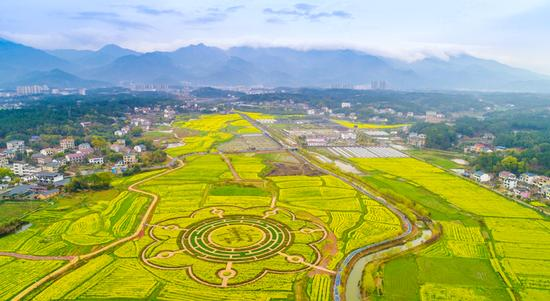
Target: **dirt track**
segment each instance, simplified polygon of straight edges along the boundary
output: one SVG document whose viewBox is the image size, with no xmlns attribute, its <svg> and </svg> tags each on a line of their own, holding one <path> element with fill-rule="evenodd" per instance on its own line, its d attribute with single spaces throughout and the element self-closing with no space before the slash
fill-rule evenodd
<svg viewBox="0 0 550 301">
<path fill-rule="evenodd" d="M 39 261 L 42 260 L 65 260 L 69 261 L 75 258 L 77 256 L 43 256 L 33 255 L 23 254 L 12 252 L 0 252 L 0 256 L 13 257 L 18 259 L 33 260 Z"/>
<path fill-rule="evenodd" d="M 230 170 L 233 176 L 236 181 L 242 181 L 242 179 L 238 173 L 236 171 L 232 163 L 228 157 L 224 154 L 221 152 L 220 151 L 220 155 L 223 159 Z"/>
<path fill-rule="evenodd" d="M 11 300 L 21 300 L 34 290 L 49 281 L 59 276 L 68 271 L 75 266 L 82 260 L 90 259 L 112 248 L 134 239 L 138 238 L 143 235 L 143 231 L 155 208 L 159 199 L 158 195 L 138 189 L 137 186 L 151 180 L 164 175 L 170 173 L 183 167 L 184 165 L 182 161 L 178 160 L 180 164 L 177 168 L 172 169 L 139 181 L 129 186 L 127 190 L 134 192 L 144 194 L 153 198 L 152 199 L 151 203 L 143 217 L 138 228 L 133 235 L 117 240 L 90 253 L 78 256 L 66 256 L 65 260 L 70 259 L 69 263 L 54 271 L 35 282 L 17 295 Z M 19 256 L 30 256 L 37 259 L 32 260 L 53 260 L 46 257 L 48 256 L 40 257 L 29 255 L 13 253 L 8 253 L 2 256 L 9 256 L 17 258 L 23 258 Z M 52 259 L 56 261 L 61 259 Z"/>
</svg>

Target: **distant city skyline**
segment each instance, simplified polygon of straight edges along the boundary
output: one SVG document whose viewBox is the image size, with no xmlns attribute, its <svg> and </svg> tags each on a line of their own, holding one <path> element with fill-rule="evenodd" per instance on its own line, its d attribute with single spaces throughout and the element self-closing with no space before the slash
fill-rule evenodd
<svg viewBox="0 0 550 301">
<path fill-rule="evenodd" d="M 521 1 L 499 0 L 438 1 L 434 0 L 404 1 L 391 0 L 381 1 L 289 1 L 285 0 L 271 1 L 179 1 L 171 0 L 139 1 L 27 0 L 5 0 L 0 3 L 0 37 L 42 49 L 96 49 L 111 43 L 139 51 L 171 50 L 191 44 L 203 43 L 224 48 L 235 46 L 286 46 L 300 49 L 321 48 L 350 48 L 384 56 L 410 60 L 420 59 L 426 56 L 444 57 L 449 54 L 466 53 L 550 75 L 550 39 L 550 0 L 525 0 Z"/>
</svg>

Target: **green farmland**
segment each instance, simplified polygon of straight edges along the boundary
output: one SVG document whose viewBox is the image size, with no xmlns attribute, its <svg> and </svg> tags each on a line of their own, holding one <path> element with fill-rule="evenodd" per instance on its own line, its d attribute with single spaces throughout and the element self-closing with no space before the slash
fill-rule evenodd
<svg viewBox="0 0 550 301">
<path fill-rule="evenodd" d="M 288 152 L 221 154 L 216 151 L 217 146 L 244 133 L 257 133 L 256 129 L 237 115 L 215 115 L 180 122 L 174 126 L 194 130 L 197 136 L 182 138 L 186 145 L 171 152 L 175 156 L 182 156 L 180 167 L 139 174 L 128 178 L 117 178 L 110 190 L 61 195 L 51 204 L 28 215 L 24 220 L 31 223 L 31 228 L 0 238 L 0 264 L 5 272 L 0 275 L 1 299 L 46 300 L 71 299 L 91 300 L 136 299 L 181 300 L 330 300 L 333 279 L 339 264 L 346 254 L 362 246 L 396 236 L 402 232 L 400 220 L 389 210 L 333 176 L 311 173 L 311 169 L 296 169 L 300 162 Z M 193 149 L 195 141 L 208 141 Z M 295 170 L 306 170 L 301 175 Z"/>
<path fill-rule="evenodd" d="M 391 197 L 399 196 L 419 205 L 442 227 L 442 236 L 437 242 L 413 254 L 383 263 L 379 271 L 384 280 L 383 294 L 371 293 L 378 300 L 547 300 L 550 296 L 548 288 L 550 261 L 546 254 L 550 247 L 550 231 L 548 219 L 533 211 L 475 184 L 415 159 L 354 159 L 356 165 L 366 172 L 364 182 Z M 401 281 L 403 269 L 415 277 Z"/>
<path fill-rule="evenodd" d="M 550 225 L 547 217 L 427 163 L 411 158 L 389 159 L 348 159 L 362 174 L 344 175 L 317 168 L 300 152 L 286 150 L 280 147 L 266 147 L 267 136 L 239 114 L 189 116 L 173 124 L 174 139 L 181 140 L 181 145 L 167 152 L 178 161 L 178 166 L 116 178 L 108 190 L 61 194 L 49 203 L 0 203 L 0 216 L 7 219 L 21 218 L 29 224 L 24 230 L 0 238 L 0 300 L 334 300 L 334 282 L 348 271 L 342 267 L 348 254 L 368 246 L 377 252 L 377 243 L 383 242 L 401 251 L 368 262 L 360 284 L 363 297 L 376 300 L 548 300 L 550 289 Z M 409 251 L 405 219 L 375 197 L 380 196 L 394 203 L 416 221 L 411 237 L 419 237 L 433 221 L 438 233 L 437 239 Z M 426 160 L 440 166 L 450 163 L 438 154 L 424 154 Z M 264 151 L 254 151 L 257 146 L 265 147 Z M 248 144 L 239 148 L 240 140 Z"/>
</svg>

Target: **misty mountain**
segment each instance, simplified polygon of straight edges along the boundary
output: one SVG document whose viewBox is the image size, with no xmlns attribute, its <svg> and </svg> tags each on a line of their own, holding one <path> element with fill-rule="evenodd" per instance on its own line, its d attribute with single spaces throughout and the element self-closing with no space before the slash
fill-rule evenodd
<svg viewBox="0 0 550 301">
<path fill-rule="evenodd" d="M 18 77 L 34 71 L 45 71 L 57 68 L 71 69 L 71 64 L 64 60 L 37 49 L 29 47 L 0 38 L 0 83 L 11 81 L 15 81 Z"/>
<path fill-rule="evenodd" d="M 458 55 L 443 59 L 432 57 L 410 63 L 353 50 L 298 50 L 282 47 L 261 48 L 245 47 L 235 47 L 226 50 L 201 44 L 183 47 L 171 52 L 160 52 L 140 53 L 114 45 L 108 45 L 96 51 L 82 50 L 52 50 L 47 52 L 4 40 L 0 41 L 0 83 L 11 83 L 30 78 L 38 81 L 37 74 L 29 76 L 31 72 L 58 69 L 83 79 L 106 81 L 114 85 L 129 83 L 150 83 L 207 85 L 257 85 L 298 87 L 303 86 L 316 87 L 368 85 L 373 81 L 386 81 L 388 87 L 394 89 L 444 89 L 526 91 L 550 91 L 550 77 L 525 70 L 508 66 L 495 61 L 482 59 L 467 55 Z"/>
<path fill-rule="evenodd" d="M 109 44 L 96 51 L 86 50 L 73 50 L 69 49 L 51 50 L 47 52 L 51 54 L 74 64 L 79 65 L 83 68 L 98 67 L 111 63 L 121 57 L 129 55 L 136 55 L 141 54 L 135 51 L 123 48 L 113 44 Z"/>
<path fill-rule="evenodd" d="M 266 73 L 279 75 L 278 81 L 284 80 L 286 85 L 294 86 L 296 82 L 309 86 L 344 84 L 367 84 L 374 80 L 385 80 L 393 82 L 398 86 L 402 86 L 404 80 L 415 81 L 415 75 L 407 71 L 393 68 L 381 58 L 357 51 L 347 50 L 320 50 L 300 51 L 287 48 L 260 48 L 240 47 L 228 50 L 232 55 L 240 57 L 253 63 Z"/>
<path fill-rule="evenodd" d="M 117 84 L 124 82 L 151 83 L 158 83 L 175 84 L 179 83 L 179 79 L 184 78 L 184 71 L 179 68 L 167 55 L 157 52 L 140 55 L 128 55 L 118 58 L 113 62 L 104 66 L 89 71 L 83 72 L 90 78 L 99 78 Z"/>
<path fill-rule="evenodd" d="M 441 89 L 494 89 L 499 90 L 508 88 L 506 86 L 514 82 L 518 82 L 534 80 L 543 80 L 545 77 L 532 72 L 507 66 L 494 61 L 476 58 L 465 54 L 450 57 L 446 60 L 434 58 L 428 58 L 409 64 L 408 67 L 422 78 L 421 88 L 431 87 L 435 86 Z"/>
<path fill-rule="evenodd" d="M 193 77 L 201 78 L 202 77 L 206 77 L 210 74 L 218 70 L 218 68 L 229 60 L 229 56 L 224 50 L 213 47 L 209 47 L 203 44 L 199 44 L 180 48 L 172 52 L 164 52 L 163 54 L 170 58 L 177 67 L 183 69 L 188 74 L 193 74 Z"/>
<path fill-rule="evenodd" d="M 61 88 L 70 88 L 79 87 L 94 88 L 111 86 L 111 83 L 93 80 L 86 80 L 58 69 L 54 69 L 49 71 L 35 71 L 20 77 L 17 81 L 10 83 L 6 83 L 5 86 L 12 88 L 23 85 L 46 85 L 50 87 Z"/>
</svg>

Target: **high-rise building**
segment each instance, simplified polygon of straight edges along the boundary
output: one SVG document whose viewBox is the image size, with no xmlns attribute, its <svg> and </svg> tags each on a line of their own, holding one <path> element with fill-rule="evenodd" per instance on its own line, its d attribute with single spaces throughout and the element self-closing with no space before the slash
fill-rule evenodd
<svg viewBox="0 0 550 301">
<path fill-rule="evenodd" d="M 378 81 L 372 81 L 371 84 L 371 89 L 374 90 L 385 90 L 387 88 L 387 84 L 386 81 L 382 80 Z"/>
<path fill-rule="evenodd" d="M 28 95 L 41 94 L 49 92 L 49 90 L 48 86 L 44 85 L 32 85 L 30 86 L 18 86 L 16 87 L 16 91 L 18 95 Z"/>
</svg>

